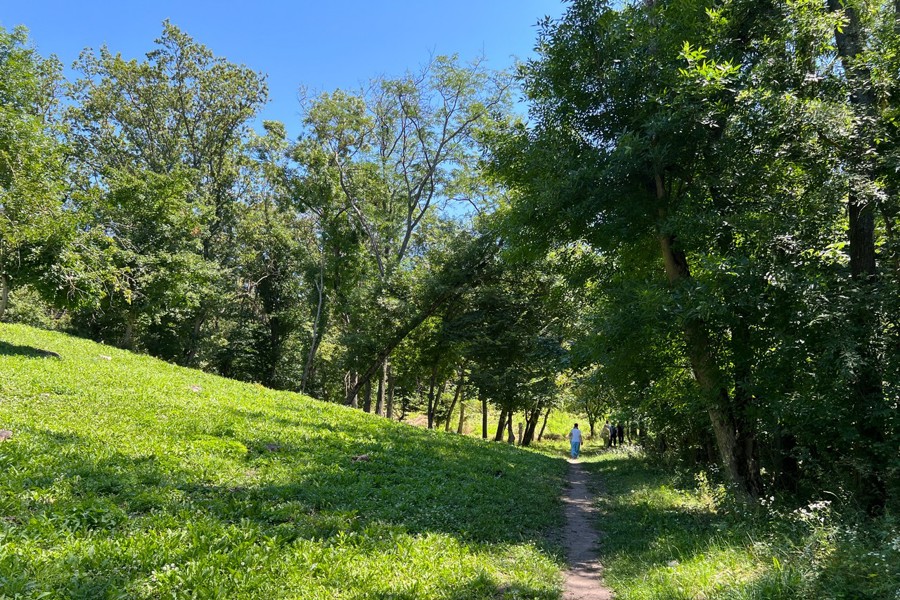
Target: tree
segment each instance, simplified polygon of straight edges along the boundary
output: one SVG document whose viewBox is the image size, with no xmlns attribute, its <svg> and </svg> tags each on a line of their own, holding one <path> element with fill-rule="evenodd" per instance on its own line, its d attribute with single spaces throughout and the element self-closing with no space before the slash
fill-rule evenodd
<svg viewBox="0 0 900 600">
<path fill-rule="evenodd" d="M 830 135 L 846 130 L 846 112 L 836 93 L 840 73 L 826 57 L 836 17 L 823 6 L 754 2 L 646 2 L 613 9 L 605 2 L 575 1 L 561 21 L 544 23 L 538 47 L 542 57 L 526 65 L 522 73 L 533 107 L 534 123 L 495 145 L 497 171 L 514 189 L 512 227 L 520 243 L 545 246 L 583 240 L 622 275 L 613 287 L 604 288 L 602 310 L 633 323 L 625 312 L 649 298 L 646 323 L 617 338 L 610 320 L 603 366 L 605 371 L 635 372 L 614 358 L 635 345 L 615 345 L 622 339 L 643 340 L 651 378 L 630 378 L 638 390 L 654 390 L 661 381 L 687 382 L 700 396 L 683 415 L 704 411 L 730 479 L 749 495 L 760 494 L 762 483 L 757 433 L 765 416 L 776 413 L 793 422 L 797 410 L 761 395 L 772 379 L 761 366 L 771 355 L 766 334 L 783 335 L 800 345 L 818 337 L 813 321 L 788 326 L 789 315 L 782 308 L 771 315 L 757 309 L 777 296 L 812 309 L 801 282 L 830 296 L 842 286 L 840 273 L 823 248 L 833 242 L 839 223 L 841 173 Z M 805 394 L 797 377 L 779 380 L 792 393 Z M 685 367 L 690 376 L 664 376 L 666 361 L 676 370 Z M 774 273 L 793 284 L 772 286 Z M 639 303 L 616 305 L 630 295 Z M 596 277 L 605 286 L 609 277 Z"/>
<path fill-rule="evenodd" d="M 58 103 L 58 88 L 61 78 L 61 67 L 55 58 L 44 59 L 29 45 L 27 32 L 22 26 L 10 31 L 0 28 L 0 320 L 5 315 L 11 289 L 27 283 L 35 284 L 48 295 L 53 294 L 56 286 L 49 274 L 71 232 L 71 220 L 63 208 L 65 187 L 64 149 L 59 138 L 61 132 L 55 119 Z"/>
<path fill-rule="evenodd" d="M 340 90 L 314 99 L 304 107 L 304 132 L 295 155 L 311 166 L 318 181 L 331 181 L 339 210 L 348 219 L 365 248 L 371 275 L 355 305 L 346 305 L 341 319 L 360 343 L 354 364 L 348 365 L 348 404 L 356 403 L 356 395 L 374 371 L 379 371 L 386 382 L 390 356 L 377 351 L 379 331 L 396 329 L 404 319 L 403 279 L 429 247 L 425 228 L 436 221 L 440 205 L 455 200 L 468 200 L 480 155 L 479 136 L 502 120 L 508 108 L 508 84 L 504 75 L 486 70 L 480 61 L 461 66 L 455 57 L 437 57 L 419 72 L 396 79 L 379 78 L 371 83 L 368 89 L 354 95 Z M 364 306 L 384 308 L 375 319 L 363 317 Z M 371 363 L 373 355 L 379 355 L 377 364 Z"/>
<path fill-rule="evenodd" d="M 84 52 L 77 66 L 83 76 L 71 87 L 70 138 L 80 164 L 83 189 L 93 188 L 92 202 L 86 206 L 94 215 L 92 226 L 108 235 L 114 262 L 123 274 L 122 284 L 109 290 L 105 316 L 91 311 L 80 318 L 99 335 L 108 328 L 124 346 L 140 345 L 159 355 L 192 364 L 200 351 L 204 324 L 224 306 L 235 287 L 229 271 L 235 259 L 231 251 L 244 186 L 245 142 L 250 121 L 267 98 L 265 83 L 261 75 L 223 60 L 166 21 L 156 49 L 148 53 L 146 62 L 127 61 L 104 47 L 96 54 Z"/>
</svg>

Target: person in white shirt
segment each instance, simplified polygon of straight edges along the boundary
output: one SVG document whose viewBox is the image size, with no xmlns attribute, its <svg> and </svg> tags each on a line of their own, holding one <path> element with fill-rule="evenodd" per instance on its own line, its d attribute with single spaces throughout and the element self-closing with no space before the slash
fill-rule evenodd
<svg viewBox="0 0 900 600">
<path fill-rule="evenodd" d="M 571 456 L 573 459 L 577 459 L 580 453 L 580 448 L 582 441 L 582 434 L 579 428 L 577 423 L 575 423 L 573 428 L 568 436 L 571 444 Z"/>
</svg>

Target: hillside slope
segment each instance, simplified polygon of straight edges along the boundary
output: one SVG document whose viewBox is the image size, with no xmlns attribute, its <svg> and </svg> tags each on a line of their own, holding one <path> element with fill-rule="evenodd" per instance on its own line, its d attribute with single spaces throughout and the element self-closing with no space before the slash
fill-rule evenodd
<svg viewBox="0 0 900 600">
<path fill-rule="evenodd" d="M 558 598 L 560 563 L 541 542 L 562 517 L 558 499 L 566 462 L 496 444 L 414 428 L 297 395 L 239 383 L 68 336 L 20 326 L 0 325 L 0 428 L 13 432 L 0 448 L 0 597 L 17 598 L 392 598 Z"/>
</svg>

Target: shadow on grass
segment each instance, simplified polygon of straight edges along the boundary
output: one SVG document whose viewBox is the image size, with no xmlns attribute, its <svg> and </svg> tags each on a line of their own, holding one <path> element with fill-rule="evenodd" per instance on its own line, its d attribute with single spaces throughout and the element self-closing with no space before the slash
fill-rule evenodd
<svg viewBox="0 0 900 600">
<path fill-rule="evenodd" d="M 801 582 L 798 571 L 788 568 L 771 569 L 751 562 L 747 554 L 757 539 L 764 539 L 770 531 L 747 514 L 743 517 L 719 514 L 701 504 L 687 503 L 675 487 L 673 474 L 640 458 L 623 454 L 587 464 L 595 476 L 603 479 L 608 495 L 600 499 L 600 526 L 603 532 L 601 557 L 613 582 L 624 582 L 624 596 L 672 600 L 703 598 L 785 600 L 795 598 Z"/>
<path fill-rule="evenodd" d="M 54 358 L 59 359 L 61 358 L 58 353 L 33 347 L 8 343 L 0 340 L 0 356 L 20 356 L 30 358 Z"/>
<path fill-rule="evenodd" d="M 190 532 L 199 525 L 225 540 L 227 531 L 244 530 L 256 540 L 266 539 L 280 547 L 307 541 L 326 546 L 345 543 L 348 535 L 364 541 L 366 553 L 393 553 L 397 535 L 444 534 L 475 550 L 530 543 L 552 554 L 546 535 L 559 524 L 558 493 L 564 461 L 518 450 L 502 445 L 474 444 L 469 440 L 404 427 L 400 434 L 373 430 L 358 419 L 335 426 L 323 416 L 278 420 L 263 412 L 236 412 L 245 427 L 214 425 L 227 436 L 198 432 L 142 455 L 130 455 L 99 444 L 88 434 L 42 430 L 23 431 L 16 441 L 0 448 L 0 467 L 10 468 L 5 494 L 0 500 L 0 534 L 36 540 L 41 546 L 54 544 L 43 536 L 57 535 L 64 539 L 105 540 L 110 547 L 132 537 L 157 536 L 161 530 Z M 71 598 L 105 597 L 129 588 L 170 563 L 190 562 L 203 549 L 195 539 L 175 555 L 158 553 L 137 565 L 134 557 L 99 558 L 72 548 L 71 555 L 58 557 L 82 574 L 76 577 L 61 569 L 47 573 L 24 552 L 0 561 L 0 594 L 27 596 L 28 586 L 40 579 L 42 590 L 51 589 Z M 554 598 L 533 588 L 501 585 L 484 575 L 443 588 L 447 598 Z M 380 598 L 418 598 L 416 594 L 373 595 Z M 369 461 L 353 462 L 359 454 L 368 454 Z"/>
</svg>

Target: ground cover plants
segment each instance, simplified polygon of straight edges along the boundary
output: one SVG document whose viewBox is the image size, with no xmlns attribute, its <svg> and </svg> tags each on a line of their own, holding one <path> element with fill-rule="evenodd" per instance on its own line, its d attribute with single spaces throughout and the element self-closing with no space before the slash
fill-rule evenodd
<svg viewBox="0 0 900 600">
<path fill-rule="evenodd" d="M 782 508 L 770 499 L 750 506 L 737 503 L 704 475 L 688 477 L 633 450 L 601 452 L 588 448 L 588 468 L 604 487 L 598 499 L 600 528 L 603 532 L 601 557 L 607 582 L 616 592 L 618 600 L 777 600 L 824 599 L 893 600 L 900 597 L 900 529 L 895 519 L 886 518 L 861 526 L 835 513 L 832 504 L 823 499 L 798 510 Z"/>
<path fill-rule="evenodd" d="M 543 540 L 561 519 L 558 497 L 566 465 L 562 460 L 464 437 L 414 428 L 294 394 L 239 383 L 68 336 L 15 325 L 0 325 L 0 428 L 12 433 L 0 446 L 0 597 L 9 598 L 421 598 L 558 598 L 560 558 Z"/>
</svg>

